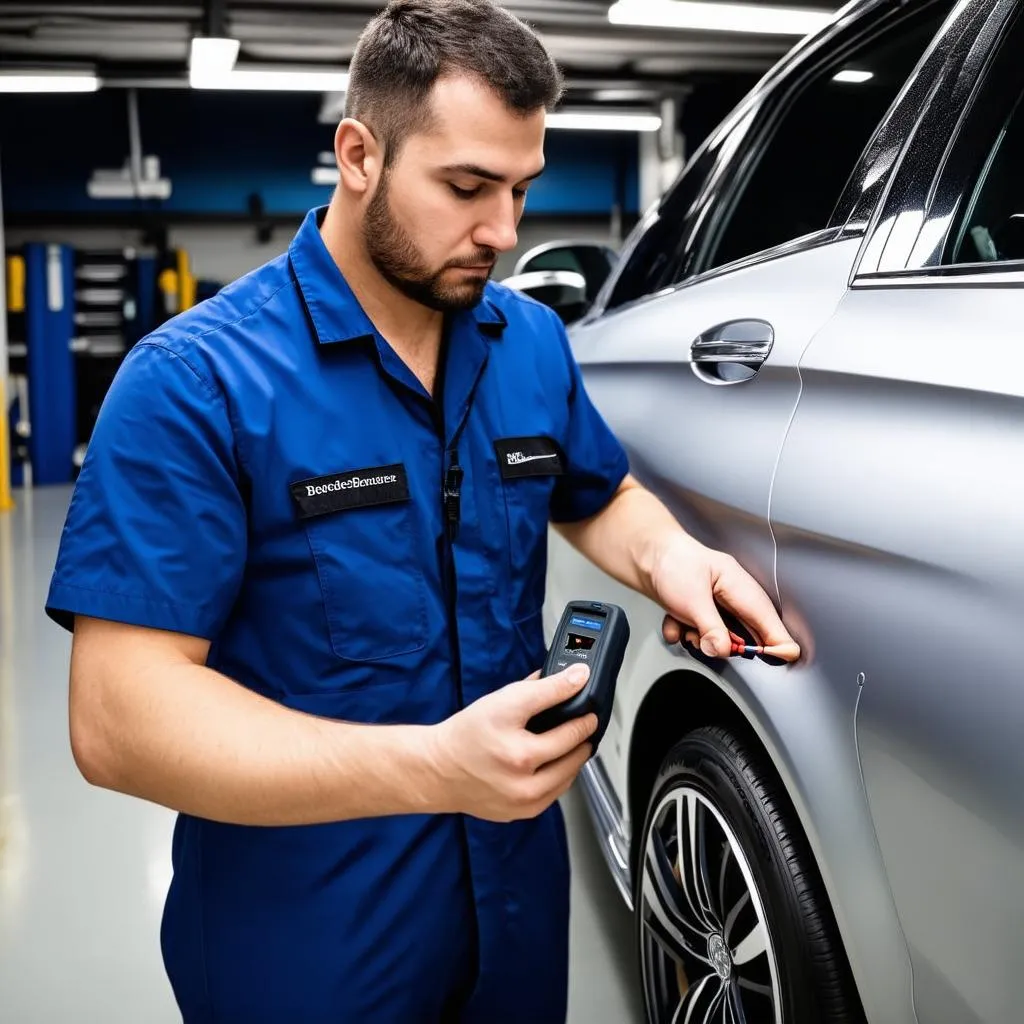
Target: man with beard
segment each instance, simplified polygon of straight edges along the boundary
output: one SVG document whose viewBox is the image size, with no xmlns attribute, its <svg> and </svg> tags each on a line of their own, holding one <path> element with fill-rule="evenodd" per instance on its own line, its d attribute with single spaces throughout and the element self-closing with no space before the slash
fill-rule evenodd
<svg viewBox="0 0 1024 1024">
<path fill-rule="evenodd" d="M 352 62 L 347 115 L 335 134 L 340 183 L 327 209 L 311 211 L 287 252 L 135 345 L 108 394 L 75 491 L 47 603 L 48 614 L 73 632 L 70 733 L 76 762 L 89 782 L 176 809 L 172 880 L 161 929 L 165 965 L 186 1022 L 557 1022 L 566 1014 L 569 869 L 559 798 L 591 753 L 592 716 L 537 736 L 524 727 L 533 714 L 574 694 L 585 682 L 572 671 L 541 681 L 545 545 L 550 520 L 594 563 L 664 606 L 669 643 L 686 634 L 709 654 L 727 655 L 731 644 L 715 603 L 725 602 L 768 644 L 791 640 L 766 595 L 732 559 L 697 544 L 629 474 L 625 453 L 589 401 L 560 321 L 551 311 L 488 281 L 499 253 L 513 249 L 529 183 L 543 171 L 544 115 L 562 95 L 560 75 L 534 34 L 488 0 L 394 0 L 367 27 Z"/>
</svg>

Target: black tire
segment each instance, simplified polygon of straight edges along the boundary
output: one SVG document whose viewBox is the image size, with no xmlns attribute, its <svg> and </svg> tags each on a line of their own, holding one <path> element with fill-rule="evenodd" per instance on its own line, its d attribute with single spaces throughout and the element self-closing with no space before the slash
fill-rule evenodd
<svg viewBox="0 0 1024 1024">
<path fill-rule="evenodd" d="M 635 935 L 645 1010 L 651 1024 L 836 1024 L 863 1024 L 864 1018 L 823 885 L 788 800 L 763 756 L 728 729 L 713 727 L 693 731 L 674 747 L 664 761 L 646 810 L 634 877 Z"/>
</svg>

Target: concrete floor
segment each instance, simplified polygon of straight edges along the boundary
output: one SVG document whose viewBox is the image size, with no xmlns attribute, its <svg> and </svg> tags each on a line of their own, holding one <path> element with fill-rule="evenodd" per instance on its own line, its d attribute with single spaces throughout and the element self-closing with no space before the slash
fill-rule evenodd
<svg viewBox="0 0 1024 1024">
<path fill-rule="evenodd" d="M 17 511 L 0 515 L 0 1019 L 8 1024 L 167 1024 L 180 1020 L 161 964 L 158 937 L 159 919 L 170 874 L 169 845 L 173 815 L 165 809 L 90 787 L 80 778 L 69 751 L 66 708 L 69 637 L 45 617 L 43 606 L 71 488 L 45 488 L 16 494 Z M 632 950 L 631 919 L 605 869 L 579 793 L 571 792 L 564 801 L 573 863 L 570 1024 L 630 1024 L 641 1021 Z"/>
</svg>

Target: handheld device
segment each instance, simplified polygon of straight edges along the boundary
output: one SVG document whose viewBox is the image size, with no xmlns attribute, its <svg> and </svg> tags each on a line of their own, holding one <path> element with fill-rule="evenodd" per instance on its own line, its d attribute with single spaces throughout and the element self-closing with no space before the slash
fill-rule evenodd
<svg viewBox="0 0 1024 1024">
<path fill-rule="evenodd" d="M 544 732 L 571 719 L 592 713 L 598 716 L 598 727 L 589 739 L 595 752 L 609 723 L 617 679 L 630 633 L 625 612 L 619 606 L 593 601 L 573 601 L 567 605 L 555 634 L 541 674 L 545 677 L 558 673 L 575 663 L 587 664 L 591 672 L 584 688 L 571 698 L 539 713 L 527 722 L 527 728 L 534 733 Z"/>
</svg>

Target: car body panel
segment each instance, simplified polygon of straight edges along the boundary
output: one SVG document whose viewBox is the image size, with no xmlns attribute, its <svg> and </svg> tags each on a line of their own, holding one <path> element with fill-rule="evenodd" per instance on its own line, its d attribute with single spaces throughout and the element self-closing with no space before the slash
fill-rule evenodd
<svg viewBox="0 0 1024 1024">
<path fill-rule="evenodd" d="M 1024 696 L 1015 643 L 1024 609 L 1024 475 L 1024 347 L 1020 343 L 1024 274 L 1016 286 L 855 288 L 801 361 L 804 391 L 782 455 L 773 493 L 772 521 L 779 547 L 779 584 L 787 619 L 806 637 L 815 669 L 835 686 L 863 685 L 857 725 L 865 785 L 891 886 L 913 958 L 920 1024 L 967 1024 L 1015 1020 L 1019 979 L 1024 971 L 1024 744 Z"/>
<path fill-rule="evenodd" d="M 776 464 L 800 393 L 798 362 L 811 340 L 831 318 L 846 291 L 860 242 L 851 238 L 750 265 L 633 308 L 626 333 L 612 316 L 570 334 L 574 353 L 584 371 L 589 392 L 625 446 L 638 479 L 655 490 L 685 527 L 706 544 L 734 553 L 772 595 L 775 591 L 774 543 L 769 524 L 769 500 Z M 624 605 L 634 632 L 619 679 L 613 716 L 601 748 L 601 765 L 619 799 L 625 837 L 633 831 L 627 800 L 630 756 L 631 728 L 653 683 L 679 669 L 697 672 L 724 690 L 756 730 L 780 773 L 820 863 L 834 867 L 825 880 L 856 970 L 874 989 L 865 1001 L 886 1008 L 885 1024 L 912 1022 L 909 963 L 883 873 L 861 787 L 854 735 L 854 716 L 858 690 L 854 679 L 847 686 L 805 669 L 780 679 L 778 671 L 760 663 L 741 662 L 717 671 L 677 647 L 668 649 L 660 638 L 661 609 L 608 577 L 557 538 L 551 546 L 545 622 L 549 637 L 567 600 L 589 596 Z M 689 364 L 689 341 L 729 315 L 767 320 L 775 329 L 776 343 L 760 375 L 739 385 L 715 386 L 697 379 Z M 700 481 L 700 493 L 679 488 L 679 480 Z"/>
</svg>

